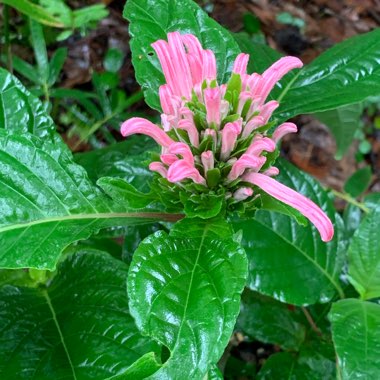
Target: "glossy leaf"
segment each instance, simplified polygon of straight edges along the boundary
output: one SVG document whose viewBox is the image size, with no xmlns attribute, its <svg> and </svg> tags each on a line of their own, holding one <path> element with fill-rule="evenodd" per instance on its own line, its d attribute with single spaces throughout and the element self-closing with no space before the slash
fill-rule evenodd
<svg viewBox="0 0 380 380">
<path fill-rule="evenodd" d="M 376 379 L 379 374 L 380 340 L 380 305 L 355 299 L 346 299 L 333 304 L 329 317 L 331 321 L 334 344 L 337 353 L 340 370 L 340 376 L 343 380 L 368 379 Z"/>
<path fill-rule="evenodd" d="M 54 53 L 51 58 L 49 65 L 49 75 L 48 82 L 49 86 L 51 86 L 55 84 L 59 77 L 59 75 L 62 69 L 67 56 L 67 49 L 66 47 L 63 47 L 56 49 Z"/>
<path fill-rule="evenodd" d="M 101 228 L 153 221 L 161 215 L 155 213 L 133 212 L 120 202 L 114 202 L 90 182 L 83 168 L 73 162 L 71 152 L 61 144 L 39 139 L 29 134 L 16 135 L 0 129 L 0 179 L 2 185 L 0 223 L 0 267 L 7 268 L 32 267 L 42 269 L 53 269 L 61 251 L 70 243 L 87 238 Z"/>
<path fill-rule="evenodd" d="M 336 159 L 341 159 L 347 151 L 353 141 L 355 133 L 360 128 L 360 119 L 363 109 L 362 104 L 349 104 L 351 105 L 336 108 L 336 109 L 314 114 L 322 122 L 329 128 L 334 136 L 337 146 L 337 150 L 335 155 Z"/>
<path fill-rule="evenodd" d="M 85 168 L 91 180 L 95 183 L 99 178 L 107 176 L 122 178 L 142 192 L 148 192 L 150 188 L 149 184 L 152 180 L 153 174 L 148 168 L 148 164 L 151 156 L 150 152 L 157 152 L 157 145 L 151 139 L 140 136 L 132 136 L 126 140 L 108 147 L 83 153 L 79 153 L 74 156 L 76 162 Z"/>
<path fill-rule="evenodd" d="M 300 114 L 320 112 L 329 110 L 346 105 L 360 102 L 370 96 L 380 95 L 380 90 L 378 84 L 380 80 L 380 29 L 376 29 L 371 32 L 356 36 L 336 45 L 319 56 L 310 64 L 303 68 L 291 86 L 281 94 L 281 103 L 276 115 L 281 119 L 287 119 Z"/>
<path fill-rule="evenodd" d="M 125 281 L 127 274 L 127 265 L 103 252 L 92 250 L 84 250 L 69 257 L 59 266 L 57 275 L 47 288 L 29 288 L 6 285 L 0 289 L 0 323 L 2 327 L 0 334 L 1 347 L 0 366 L 0 378 L 5 379 L 37 379 L 42 380 L 63 378 L 72 379 L 104 379 L 125 371 L 143 355 L 149 352 L 160 353 L 157 345 L 147 338 L 140 335 L 129 312 L 125 289 Z"/>
<path fill-rule="evenodd" d="M 186 220 L 177 223 L 169 235 L 162 231 L 157 232 L 143 241 L 133 256 L 128 279 L 128 291 L 130 299 L 130 309 L 142 334 L 151 336 L 169 348 L 172 354 L 159 371 L 154 374 L 151 379 L 177 378 L 202 379 L 211 365 L 219 360 L 232 332 L 239 311 L 240 295 L 246 280 L 246 259 L 244 251 L 233 239 L 228 225 L 222 221 Z"/>
<path fill-rule="evenodd" d="M 363 299 L 367 299 L 380 297 L 380 239 L 379 232 L 380 210 L 380 206 L 378 206 L 363 220 L 353 238 L 348 251 L 349 271 L 349 279 Z"/>
<path fill-rule="evenodd" d="M 247 253 L 249 264 L 248 286 L 252 289 L 275 298 L 280 301 L 298 305 L 313 304 L 317 302 L 326 302 L 334 297 L 337 293 L 342 296 L 343 292 L 339 283 L 339 276 L 343 266 L 343 253 L 346 245 L 341 218 L 336 214 L 332 203 L 327 194 L 316 181 L 284 160 L 279 160 L 276 165 L 280 170 L 280 175 L 276 177 L 278 181 L 298 191 L 318 204 L 329 216 L 335 227 L 335 237 L 331 242 L 325 243 L 321 241 L 318 231 L 311 224 L 303 228 L 294 220 L 285 215 L 266 211 L 258 211 L 253 219 L 236 221 L 234 225 L 236 231 L 242 230 L 243 236 L 242 244 Z"/>
<path fill-rule="evenodd" d="M 361 195 L 365 191 L 366 191 L 369 186 L 371 182 L 372 175 L 371 166 L 367 166 L 356 171 L 353 175 L 349 177 L 344 186 L 344 190 L 353 197 L 357 197 Z"/>
<path fill-rule="evenodd" d="M 0 68 L 0 102 L 2 106 L 0 109 L 0 129 L 6 129 L 12 132 L 16 132 L 21 134 L 27 132 L 34 134 L 40 137 L 53 139 L 60 142 L 60 140 L 55 133 L 55 127 L 52 120 L 45 111 L 41 102 L 28 91 L 17 79 L 4 69 Z"/>
<path fill-rule="evenodd" d="M 232 36 L 215 21 L 208 17 L 202 9 L 191 0 L 128 0 L 123 15 L 130 21 L 129 30 L 132 38 L 130 42 L 132 53 L 132 60 L 135 70 L 137 80 L 144 91 L 146 101 L 153 109 L 161 110 L 158 95 L 158 87 L 164 83 L 164 78 L 157 58 L 151 44 L 159 39 L 167 39 L 167 33 L 175 31 L 194 34 L 200 40 L 203 47 L 212 50 L 216 56 L 218 71 L 218 79 L 221 83 L 225 83 L 229 75 L 233 60 L 240 51 Z"/>
<path fill-rule="evenodd" d="M 300 311 L 287 305 L 277 301 L 272 298 L 261 295 L 258 293 L 247 290 L 243 293 L 241 311 L 237 323 L 237 329 L 252 338 L 265 343 L 271 343 L 279 346 L 284 349 L 298 349 L 305 338 L 305 328 L 302 324 L 298 322 L 296 318 L 300 316 Z"/>
</svg>

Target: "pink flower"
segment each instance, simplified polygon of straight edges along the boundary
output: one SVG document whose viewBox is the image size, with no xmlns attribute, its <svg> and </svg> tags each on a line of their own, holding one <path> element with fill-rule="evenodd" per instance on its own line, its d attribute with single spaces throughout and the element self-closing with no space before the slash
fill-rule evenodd
<svg viewBox="0 0 380 380">
<path fill-rule="evenodd" d="M 133 118 L 123 123 L 120 131 L 125 137 L 138 132 L 151 137 L 162 147 L 159 162 L 152 162 L 149 167 L 190 196 L 196 191 L 206 195 L 208 190 L 224 196 L 227 210 L 236 208 L 236 202 L 243 202 L 253 195 L 256 186 L 273 197 L 295 208 L 305 215 L 319 230 L 324 241 L 330 240 L 333 235 L 333 227 L 327 216 L 310 200 L 272 179 L 279 172 L 277 168 L 272 166 L 277 143 L 285 134 L 298 131 L 294 123 L 282 123 L 273 134 L 268 132 L 270 119 L 279 104 L 276 100 L 266 101 L 267 97 L 278 81 L 292 69 L 302 67 L 302 62 L 296 57 L 284 57 L 277 61 L 262 74 L 247 74 L 249 55 L 242 53 L 237 56 L 232 69 L 232 82 L 217 84 L 216 60 L 213 52 L 203 48 L 195 35 L 174 32 L 168 34 L 168 41 L 159 40 L 152 44 L 162 68 L 166 83 L 160 87 L 159 94 L 162 110 L 161 119 L 162 129 L 145 119 Z M 173 195 L 173 186 L 162 180 L 160 187 L 168 186 Z M 204 186 L 204 189 L 188 185 L 192 182 Z M 215 169 L 212 176 L 206 172 Z"/>
<path fill-rule="evenodd" d="M 320 233 L 322 240 L 326 242 L 331 240 L 334 234 L 334 229 L 330 220 L 326 215 L 315 203 L 292 189 L 280 183 L 264 174 L 258 173 L 249 173 L 244 175 L 242 179 L 260 188 L 268 194 L 284 203 L 285 203 L 296 209 L 313 223 Z"/>
</svg>

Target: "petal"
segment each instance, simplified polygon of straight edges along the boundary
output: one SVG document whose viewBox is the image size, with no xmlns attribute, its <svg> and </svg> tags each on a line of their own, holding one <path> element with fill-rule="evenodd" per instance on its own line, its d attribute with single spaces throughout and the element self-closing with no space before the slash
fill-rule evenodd
<svg viewBox="0 0 380 380">
<path fill-rule="evenodd" d="M 144 134 L 152 138 L 160 145 L 164 147 L 168 147 L 175 142 L 161 129 L 156 125 L 145 119 L 136 117 L 128 120 L 124 122 L 121 126 L 121 134 L 125 137 L 130 135 L 139 133 L 140 134 Z"/>
<path fill-rule="evenodd" d="M 298 129 L 297 130 L 297 126 L 294 123 L 288 122 L 282 124 L 278 127 L 276 129 L 272 136 L 272 138 L 276 144 L 283 136 L 284 136 L 289 133 L 296 133 Z"/>
<path fill-rule="evenodd" d="M 172 164 L 169 168 L 167 176 L 168 180 L 173 183 L 182 181 L 184 179 L 191 179 L 195 182 L 201 184 L 206 185 L 206 181 L 200 174 L 198 170 L 193 166 L 189 165 L 189 163 L 184 160 L 178 160 Z"/>
<path fill-rule="evenodd" d="M 322 240 L 326 242 L 332 240 L 334 233 L 334 229 L 330 220 L 324 212 L 312 201 L 292 189 L 261 173 L 250 173 L 243 176 L 243 180 L 251 183 L 257 186 L 270 195 L 284 203 L 289 205 L 297 210 L 312 222 L 319 232 Z"/>
</svg>

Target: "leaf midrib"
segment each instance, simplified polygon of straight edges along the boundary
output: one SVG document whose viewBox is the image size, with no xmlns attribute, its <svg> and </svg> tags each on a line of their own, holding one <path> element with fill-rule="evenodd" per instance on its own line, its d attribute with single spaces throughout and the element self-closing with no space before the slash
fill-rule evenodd
<svg viewBox="0 0 380 380">
<path fill-rule="evenodd" d="M 65 340 L 58 321 L 57 318 L 55 311 L 48 293 L 46 290 L 43 290 L 42 293 L 44 297 L 45 298 L 50 311 L 52 315 L 52 318 L 56 327 L 64 350 L 73 375 L 73 380 L 77 380 L 76 374 L 75 371 L 68 349 L 66 345 Z"/>
<path fill-rule="evenodd" d="M 327 278 L 337 291 L 341 298 L 344 298 L 343 290 L 342 289 L 331 276 L 331 275 L 315 261 L 304 252 L 292 242 L 284 236 L 282 235 L 272 228 L 271 229 L 274 233 L 288 244 L 295 248 L 303 256 L 312 263 L 313 263 L 316 268 L 319 269 L 322 274 Z M 254 220 L 266 228 L 268 228 L 268 226 L 264 223 L 255 218 Z"/>
<path fill-rule="evenodd" d="M 154 219 L 176 222 L 184 216 L 181 214 L 172 214 L 149 212 L 125 212 L 123 213 L 106 213 L 66 215 L 48 218 L 40 219 L 23 223 L 8 225 L 0 227 L 0 233 L 6 232 L 12 230 L 22 229 L 37 225 L 74 220 L 113 219 L 127 218 Z"/>
</svg>

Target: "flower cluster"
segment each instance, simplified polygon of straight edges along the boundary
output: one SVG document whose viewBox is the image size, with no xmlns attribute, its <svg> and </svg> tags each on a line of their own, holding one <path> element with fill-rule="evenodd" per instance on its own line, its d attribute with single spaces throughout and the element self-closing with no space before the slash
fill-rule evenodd
<svg viewBox="0 0 380 380">
<path fill-rule="evenodd" d="M 296 125 L 289 122 L 281 124 L 271 133 L 267 132 L 274 126 L 270 120 L 273 112 L 280 105 L 276 100 L 266 101 L 270 92 L 279 80 L 292 69 L 302 67 L 302 62 L 296 57 L 284 57 L 276 62 L 262 74 L 247 74 L 248 55 L 243 53 L 238 55 L 234 63 L 231 77 L 227 84 L 217 84 L 216 60 L 213 51 L 203 49 L 197 38 L 190 34 L 182 35 L 178 32 L 168 33 L 168 41 L 159 40 L 152 44 L 161 64 L 166 81 L 159 89 L 159 96 L 163 112 L 161 116 L 161 127 L 141 118 L 131 118 L 122 124 L 121 131 L 123 137 L 138 133 L 147 135 L 154 139 L 162 148 L 160 159 L 150 164 L 149 169 L 157 172 L 167 181 L 185 189 L 189 183 L 194 183 L 208 191 L 223 188 L 224 196 L 235 202 L 250 201 L 262 191 L 296 209 L 309 219 L 320 232 L 322 240 L 330 241 L 334 232 L 331 222 L 318 206 L 300 194 L 272 179 L 280 172 L 272 164 L 277 155 L 276 143 L 285 135 L 297 131 Z M 194 192 L 194 186 L 189 188 Z"/>
</svg>

